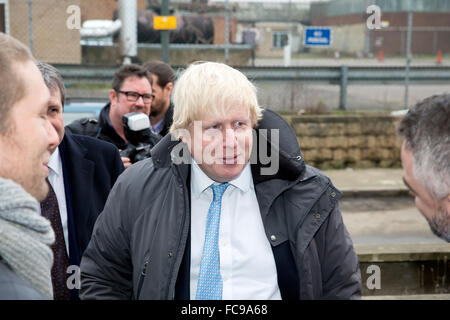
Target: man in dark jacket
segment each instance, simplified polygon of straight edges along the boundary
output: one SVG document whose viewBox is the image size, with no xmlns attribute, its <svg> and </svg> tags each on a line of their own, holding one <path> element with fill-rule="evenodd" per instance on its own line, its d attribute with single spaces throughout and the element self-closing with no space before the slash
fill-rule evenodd
<svg viewBox="0 0 450 320">
<path fill-rule="evenodd" d="M 173 105 L 171 101 L 171 95 L 175 80 L 175 74 L 173 69 L 167 64 L 161 61 L 149 61 L 143 65 L 143 68 L 151 74 L 152 80 L 152 86 L 154 97 L 151 107 L 150 117 L 152 128 L 154 131 L 164 137 L 168 133 L 173 120 Z"/>
<path fill-rule="evenodd" d="M 152 159 L 142 161 L 125 172 L 118 180 L 94 228 L 93 235 L 81 263 L 81 299 L 346 299 L 359 298 L 361 293 L 361 279 L 358 261 L 349 235 L 343 223 L 338 203 L 341 194 L 321 172 L 304 164 L 294 131 L 277 113 L 258 107 L 255 88 L 242 73 L 224 64 L 207 62 L 191 65 L 177 81 L 174 91 L 174 120 L 170 133 L 152 151 Z"/>
<path fill-rule="evenodd" d="M 52 278 L 55 300 L 63 300 L 74 299 L 78 296 L 76 282 L 68 289 L 67 282 L 68 277 L 76 278 L 79 274 L 74 266 L 79 266 L 82 255 L 90 239 L 94 224 L 97 217 L 102 211 L 108 195 L 118 176 L 123 172 L 124 168 L 117 148 L 110 143 L 86 136 L 65 133 L 63 117 L 65 90 L 60 74 L 54 67 L 38 61 L 37 65 L 50 92 L 50 100 L 47 111 L 47 115 L 59 136 L 58 143 L 52 145 L 52 154 L 48 163 L 49 170 L 48 181 L 55 198 L 58 214 L 54 219 L 45 204 L 50 202 L 51 194 L 41 204 L 41 214 L 50 220 L 56 236 L 55 244 L 51 247 L 54 253 L 54 264 L 52 270 Z"/>
<path fill-rule="evenodd" d="M 150 116 L 151 105 L 154 95 L 152 91 L 151 78 L 148 72 L 141 67 L 135 64 L 131 64 L 123 66 L 116 71 L 112 83 L 112 88 L 109 95 L 110 101 L 101 111 L 98 119 L 92 118 L 83 118 L 75 121 L 66 126 L 66 132 L 94 137 L 114 144 L 120 150 L 124 150 L 128 147 L 128 142 L 124 131 L 123 116 L 128 113 L 133 112 L 140 112 Z M 153 146 L 162 138 L 157 134 L 151 131 L 149 140 L 145 142 Z M 132 161 L 127 157 L 121 157 L 125 168 L 130 166 Z"/>
</svg>

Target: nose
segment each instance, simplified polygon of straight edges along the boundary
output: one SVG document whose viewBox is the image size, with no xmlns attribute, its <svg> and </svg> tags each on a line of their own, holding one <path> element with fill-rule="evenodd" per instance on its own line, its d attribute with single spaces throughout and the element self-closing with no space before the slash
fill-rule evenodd
<svg viewBox="0 0 450 320">
<path fill-rule="evenodd" d="M 225 131 L 224 139 L 223 143 L 225 148 L 232 148 L 234 149 L 236 145 L 236 135 L 233 129 L 227 128 Z"/>
<path fill-rule="evenodd" d="M 48 145 L 48 146 L 50 150 L 54 150 L 59 144 L 59 138 L 58 134 L 56 130 L 53 126 L 49 120 L 48 119 L 46 125 L 47 129 Z"/>
<path fill-rule="evenodd" d="M 137 100 L 136 101 L 136 105 L 144 106 L 145 104 L 142 96 L 139 96 Z"/>
</svg>

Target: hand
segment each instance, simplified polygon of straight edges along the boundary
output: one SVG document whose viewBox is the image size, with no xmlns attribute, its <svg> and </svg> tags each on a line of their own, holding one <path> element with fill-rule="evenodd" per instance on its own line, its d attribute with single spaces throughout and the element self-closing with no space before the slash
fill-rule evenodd
<svg viewBox="0 0 450 320">
<path fill-rule="evenodd" d="M 126 157 L 121 157 L 121 159 L 125 168 L 126 169 L 132 165 L 130 158 Z"/>
</svg>

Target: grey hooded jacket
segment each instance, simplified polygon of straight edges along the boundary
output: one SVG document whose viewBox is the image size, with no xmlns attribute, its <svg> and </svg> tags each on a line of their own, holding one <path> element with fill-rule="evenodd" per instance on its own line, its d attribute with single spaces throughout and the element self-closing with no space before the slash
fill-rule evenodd
<svg viewBox="0 0 450 320">
<path fill-rule="evenodd" d="M 110 194 L 104 209 L 96 222 L 91 240 L 81 261 L 81 299 L 176 299 L 177 280 L 183 272 L 182 263 L 189 246 L 190 214 L 190 199 L 189 182 L 190 164 L 175 164 L 171 152 L 175 148 L 178 154 L 181 141 L 172 141 L 169 134 L 152 149 L 152 158 L 141 161 L 126 170 L 118 179 Z M 294 271 L 296 275 L 290 282 L 297 288 L 297 299 L 359 299 L 361 294 L 361 278 L 358 261 L 349 235 L 344 225 L 338 203 L 341 194 L 324 174 L 304 163 L 295 134 L 286 121 L 277 114 L 266 109 L 263 118 L 259 123 L 254 145 L 271 147 L 272 129 L 279 129 L 279 149 L 274 149 L 279 155 L 279 170 L 273 175 L 261 175 L 262 165 L 260 161 L 251 165 L 256 194 L 267 238 L 273 250 L 284 245 L 291 254 L 294 268 L 282 271 L 284 263 L 276 260 L 279 285 L 282 274 Z"/>
</svg>

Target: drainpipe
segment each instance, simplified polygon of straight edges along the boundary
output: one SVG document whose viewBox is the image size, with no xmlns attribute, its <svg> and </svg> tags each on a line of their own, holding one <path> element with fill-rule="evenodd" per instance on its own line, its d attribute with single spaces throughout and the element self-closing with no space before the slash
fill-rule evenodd
<svg viewBox="0 0 450 320">
<path fill-rule="evenodd" d="M 120 0 L 119 5 L 119 18 L 122 22 L 122 26 L 120 34 L 120 51 L 123 58 L 123 64 L 130 64 L 132 58 L 137 56 L 137 4 L 136 0 Z"/>
</svg>

